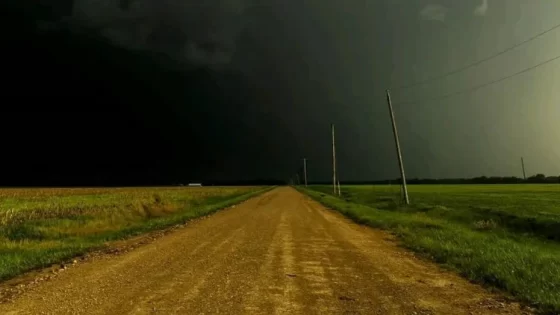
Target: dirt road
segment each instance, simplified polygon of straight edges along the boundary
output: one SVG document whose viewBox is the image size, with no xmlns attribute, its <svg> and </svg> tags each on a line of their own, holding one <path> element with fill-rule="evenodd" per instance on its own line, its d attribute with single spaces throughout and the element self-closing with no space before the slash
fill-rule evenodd
<svg viewBox="0 0 560 315">
<path fill-rule="evenodd" d="M 12 302 L 0 305 L 0 314 L 281 314 L 522 314 L 517 305 L 503 302 L 483 289 L 414 256 L 395 245 L 388 234 L 352 223 L 337 213 L 327 210 L 291 188 L 278 188 L 261 196 L 180 229 L 151 243 L 120 256 L 112 256 L 78 265 L 62 273 L 54 279 L 35 286 Z"/>
</svg>

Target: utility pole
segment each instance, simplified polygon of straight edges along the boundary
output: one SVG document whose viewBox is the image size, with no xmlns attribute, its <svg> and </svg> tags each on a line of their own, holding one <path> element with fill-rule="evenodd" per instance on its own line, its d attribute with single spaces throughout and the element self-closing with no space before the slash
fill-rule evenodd
<svg viewBox="0 0 560 315">
<path fill-rule="evenodd" d="M 307 186 L 307 159 L 305 158 L 303 158 L 304 175 L 304 182 L 306 188 Z"/>
<path fill-rule="evenodd" d="M 338 181 L 338 196 L 341 196 L 341 190 L 340 181 Z"/>
<path fill-rule="evenodd" d="M 390 93 L 387 89 L 387 98 L 389 109 L 392 125 L 395 142 L 396 147 L 399 166 L 401 175 L 402 183 L 402 188 L 404 197 L 404 201 L 407 206 L 410 203 L 407 188 L 404 168 L 398 135 L 394 114 L 392 106 Z"/>
<path fill-rule="evenodd" d="M 300 185 L 299 170 L 297 174 L 296 172 L 296 182 L 298 186 Z"/>
<path fill-rule="evenodd" d="M 526 180 L 526 174 L 525 170 L 524 161 L 523 157 L 521 157 L 521 163 L 522 167 L 523 175 L 524 180 Z"/>
<path fill-rule="evenodd" d="M 332 152 L 333 172 L 333 194 L 336 195 L 337 193 L 337 185 L 336 166 L 336 157 L 335 138 L 335 125 L 331 123 L 332 143 Z"/>
</svg>

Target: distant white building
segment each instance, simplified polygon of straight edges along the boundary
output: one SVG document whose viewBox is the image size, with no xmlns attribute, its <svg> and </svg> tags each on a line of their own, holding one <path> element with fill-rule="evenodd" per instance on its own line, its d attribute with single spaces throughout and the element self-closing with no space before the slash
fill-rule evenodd
<svg viewBox="0 0 560 315">
<path fill-rule="evenodd" d="M 200 187 L 203 185 L 200 183 L 189 183 L 188 186 L 191 187 Z"/>
</svg>

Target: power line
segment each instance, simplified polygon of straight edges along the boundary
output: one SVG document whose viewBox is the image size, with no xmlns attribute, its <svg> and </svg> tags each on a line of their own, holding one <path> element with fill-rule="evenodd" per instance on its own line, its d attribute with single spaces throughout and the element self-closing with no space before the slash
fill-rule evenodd
<svg viewBox="0 0 560 315">
<path fill-rule="evenodd" d="M 558 59 L 560 59 L 560 55 L 552 58 L 533 66 L 507 76 L 479 85 L 463 90 L 461 90 L 451 93 L 432 98 L 428 98 L 420 100 L 400 102 L 395 103 L 399 105 L 404 104 L 416 103 L 428 101 L 432 101 L 439 100 L 443 99 L 462 94 L 469 93 L 488 86 L 501 82 L 534 69 Z"/>
<path fill-rule="evenodd" d="M 495 58 L 504 54 L 527 43 L 540 37 L 543 35 L 560 27 L 560 23 L 526 40 L 509 47 L 495 54 L 485 58 L 459 68 L 452 70 L 441 75 L 429 78 L 423 80 L 408 84 L 392 88 L 395 90 L 406 89 L 418 86 L 434 81 L 439 80 L 463 71 Z"/>
</svg>

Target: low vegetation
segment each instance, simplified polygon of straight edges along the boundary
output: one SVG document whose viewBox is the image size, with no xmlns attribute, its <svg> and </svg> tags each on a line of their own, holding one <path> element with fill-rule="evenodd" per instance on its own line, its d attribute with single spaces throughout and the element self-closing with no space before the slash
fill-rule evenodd
<svg viewBox="0 0 560 315">
<path fill-rule="evenodd" d="M 0 280 L 4 280 L 20 273 L 39 267 L 50 265 L 83 253 L 89 250 L 105 246 L 106 242 L 181 223 L 193 218 L 205 215 L 217 210 L 242 201 L 262 191 L 263 187 L 206 187 L 188 188 L 177 187 L 173 188 L 103 188 L 35 189 L 0 189 Z"/>
<path fill-rule="evenodd" d="M 399 186 L 343 186 L 341 198 L 332 195 L 332 188 L 328 186 L 312 186 L 304 192 L 331 208 L 339 211 L 360 223 L 389 230 L 399 236 L 404 245 L 460 273 L 471 280 L 508 292 L 544 313 L 560 314 L 560 185 L 521 185 L 409 185 L 411 203 L 409 207 L 401 204 Z"/>
</svg>

